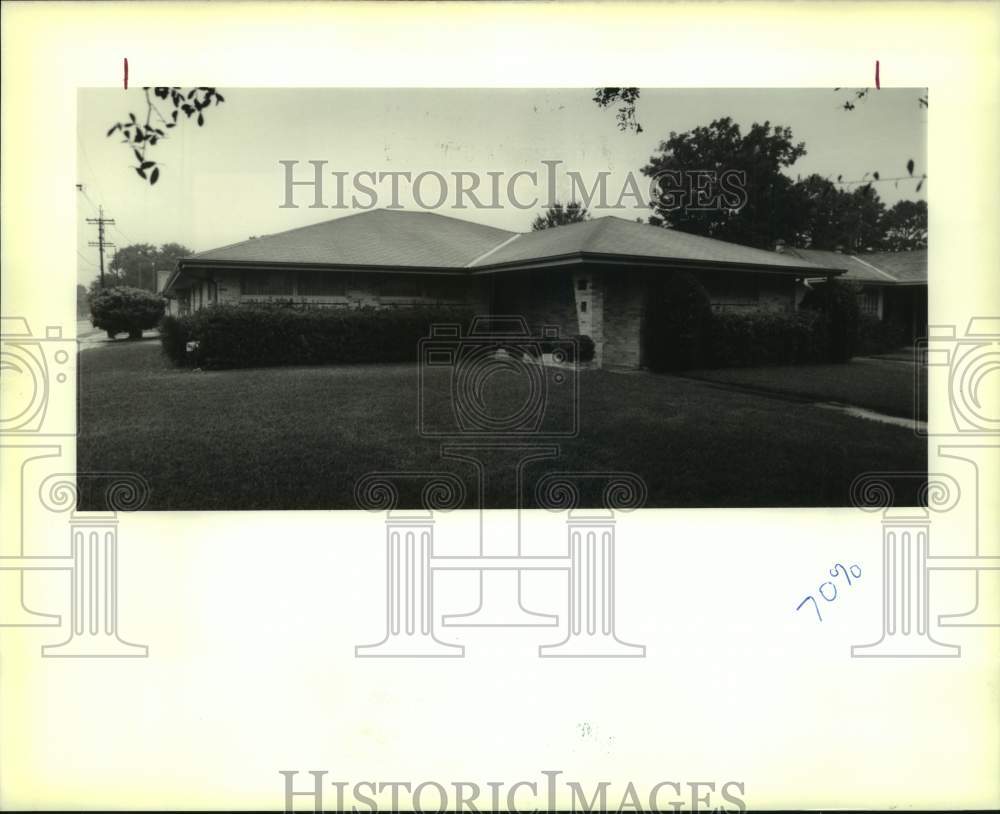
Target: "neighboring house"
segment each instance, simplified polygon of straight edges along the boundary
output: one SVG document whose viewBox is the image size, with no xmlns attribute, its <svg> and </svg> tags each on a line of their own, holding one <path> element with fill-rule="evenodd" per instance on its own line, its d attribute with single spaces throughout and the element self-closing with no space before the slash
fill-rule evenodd
<svg viewBox="0 0 1000 814">
<path fill-rule="evenodd" d="M 658 275 L 673 268 L 693 272 L 703 281 L 715 310 L 795 310 L 797 287 L 806 279 L 841 274 L 845 264 L 826 266 L 791 255 L 766 251 L 612 217 L 604 217 L 531 233 L 517 233 L 432 213 L 374 210 L 194 254 L 182 259 L 162 290 L 171 301 L 170 313 L 185 313 L 216 303 L 238 304 L 261 301 L 284 301 L 305 306 L 398 308 L 434 304 L 464 305 L 482 313 L 523 315 L 536 332 L 544 325 L 558 325 L 562 336 L 585 334 L 595 340 L 597 364 L 635 368 L 644 362 L 642 318 Z"/>
<path fill-rule="evenodd" d="M 847 270 L 839 279 L 856 283 L 859 287 L 859 300 L 863 312 L 875 316 L 884 321 L 896 323 L 905 333 L 909 343 L 927 335 L 928 309 L 928 293 L 927 248 L 896 252 L 871 252 L 860 255 L 853 255 L 830 251 L 785 248 L 783 253 L 822 266 L 833 266 Z"/>
</svg>

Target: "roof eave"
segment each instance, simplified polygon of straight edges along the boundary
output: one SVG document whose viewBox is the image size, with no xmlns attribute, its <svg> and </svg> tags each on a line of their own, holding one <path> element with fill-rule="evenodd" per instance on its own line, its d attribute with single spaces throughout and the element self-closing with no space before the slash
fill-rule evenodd
<svg viewBox="0 0 1000 814">
<path fill-rule="evenodd" d="M 463 276 L 467 269 L 463 266 L 413 266 L 315 263 L 290 261 L 226 260 L 204 259 L 190 259 L 178 261 L 181 270 L 195 269 L 218 270 L 307 270 L 356 271 L 366 273 L 392 273 L 399 272 L 406 273 Z"/>
<path fill-rule="evenodd" d="M 647 268 L 666 267 L 672 268 L 727 269 L 752 271 L 762 273 L 776 273 L 796 276 L 821 275 L 827 276 L 844 274 L 847 269 L 825 269 L 820 267 L 761 264 L 739 262 L 616 254 L 583 251 L 545 257 L 491 264 L 468 269 L 475 274 L 519 270 L 528 270 L 545 267 L 571 264 L 576 262 L 611 263 Z"/>
</svg>

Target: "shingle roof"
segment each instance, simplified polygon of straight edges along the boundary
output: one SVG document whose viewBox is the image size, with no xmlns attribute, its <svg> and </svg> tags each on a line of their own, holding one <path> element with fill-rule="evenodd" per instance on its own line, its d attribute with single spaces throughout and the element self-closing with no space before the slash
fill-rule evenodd
<svg viewBox="0 0 1000 814">
<path fill-rule="evenodd" d="M 611 216 L 594 219 L 520 235 L 473 265 L 491 266 L 549 258 L 572 254 L 604 255 L 662 260 L 777 267 L 792 269 L 812 269 L 815 264 L 805 259 L 631 221 Z"/>
<path fill-rule="evenodd" d="M 426 212 L 409 212 L 382 209 L 369 211 L 246 241 L 192 255 L 183 261 L 197 265 L 197 261 L 276 263 L 409 267 L 460 268 L 514 234 L 505 230 Z"/>
<path fill-rule="evenodd" d="M 483 270 L 570 256 L 647 259 L 661 262 L 729 265 L 811 271 L 820 269 L 810 260 L 793 255 L 771 252 L 609 216 L 537 232 L 518 233 L 431 213 L 382 209 L 352 215 L 195 254 L 180 261 L 181 268 L 230 263 L 293 264 L 366 267 L 460 269 Z M 818 264 L 822 269 L 843 269 L 843 265 Z"/>
<path fill-rule="evenodd" d="M 835 263 L 848 270 L 840 279 L 869 283 L 879 283 L 885 285 L 908 284 L 926 284 L 928 279 L 927 266 L 927 249 L 896 252 L 876 252 L 859 255 L 851 255 L 821 250 L 787 248 L 784 253 L 795 255 L 819 265 L 829 266 Z"/>
</svg>

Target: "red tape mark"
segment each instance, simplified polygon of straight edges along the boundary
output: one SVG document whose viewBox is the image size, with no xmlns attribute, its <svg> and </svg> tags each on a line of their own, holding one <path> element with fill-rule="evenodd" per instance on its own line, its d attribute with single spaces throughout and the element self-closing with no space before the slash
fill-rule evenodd
<svg viewBox="0 0 1000 814">
<path fill-rule="evenodd" d="M 876 89 L 880 89 L 880 64 L 878 60 L 876 60 L 875 77 L 875 83 Z"/>
<path fill-rule="evenodd" d="M 128 59 L 124 57 L 124 89 L 127 90 L 128 88 Z"/>
</svg>

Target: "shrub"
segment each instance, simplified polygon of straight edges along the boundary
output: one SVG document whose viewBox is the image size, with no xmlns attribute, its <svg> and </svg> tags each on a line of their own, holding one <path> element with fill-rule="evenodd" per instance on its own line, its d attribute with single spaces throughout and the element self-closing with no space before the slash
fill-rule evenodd
<svg viewBox="0 0 1000 814">
<path fill-rule="evenodd" d="M 168 315 L 162 318 L 159 324 L 159 330 L 162 349 L 168 358 L 176 365 L 186 365 L 186 344 L 188 337 L 189 325 L 176 317 Z"/>
<path fill-rule="evenodd" d="M 862 313 L 859 323 L 857 352 L 861 354 L 875 354 L 884 353 L 902 348 L 910 344 L 909 335 L 904 326 L 894 321 L 883 321 L 872 315 Z"/>
<path fill-rule="evenodd" d="M 838 280 L 831 280 L 815 286 L 806 294 L 801 303 L 801 308 L 820 312 L 822 319 L 822 329 L 825 333 L 828 344 L 828 362 L 847 362 L 854 355 L 858 342 L 858 329 L 861 313 L 855 288 Z"/>
<path fill-rule="evenodd" d="M 210 369 L 341 363 L 398 362 L 417 361 L 418 340 L 429 335 L 431 325 L 438 322 L 467 323 L 472 315 L 464 309 L 444 308 L 383 309 L 297 309 L 268 306 L 259 307 L 216 305 L 179 318 L 168 317 L 161 324 L 161 341 L 164 352 L 175 363 Z M 197 343 L 193 351 L 186 351 L 188 343 Z"/>
<path fill-rule="evenodd" d="M 703 285 L 695 276 L 687 272 L 673 272 L 668 275 L 656 279 L 649 293 L 643 321 L 643 345 L 647 366 L 653 371 L 675 371 L 699 367 L 706 362 L 706 338 L 712 323 L 712 315 L 709 297 Z"/>
<path fill-rule="evenodd" d="M 824 333 L 820 328 L 821 316 L 813 312 L 749 312 L 745 313 L 722 313 L 714 316 L 709 338 L 706 364 L 713 367 L 737 367 L 767 365 L 796 364 L 825 361 L 827 351 Z"/>
<path fill-rule="evenodd" d="M 97 290 L 90 298 L 89 303 L 92 323 L 95 327 L 105 330 L 110 339 L 121 333 L 127 333 L 130 339 L 140 339 L 143 330 L 154 328 L 164 315 L 165 301 L 160 297 L 147 290 L 122 286 Z"/>
</svg>

